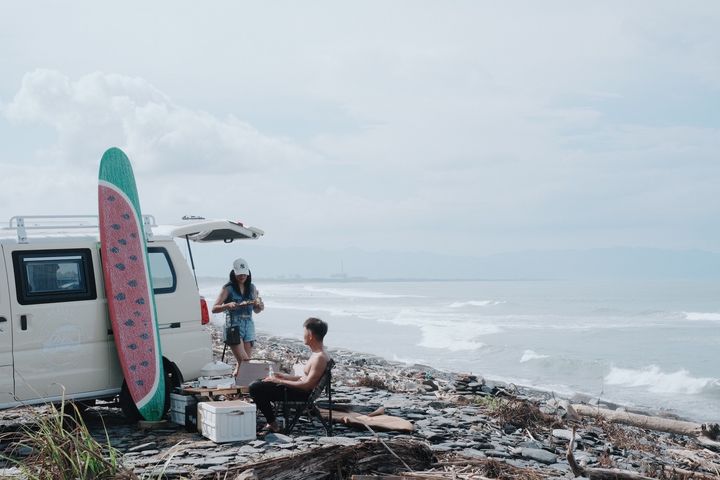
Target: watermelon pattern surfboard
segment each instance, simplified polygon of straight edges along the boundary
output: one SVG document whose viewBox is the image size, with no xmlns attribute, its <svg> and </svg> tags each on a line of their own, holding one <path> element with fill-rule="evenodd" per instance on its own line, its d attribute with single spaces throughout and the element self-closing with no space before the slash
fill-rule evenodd
<svg viewBox="0 0 720 480">
<path fill-rule="evenodd" d="M 120 149 L 112 148 L 104 153 L 100 162 L 98 193 L 102 266 L 109 312 L 118 356 L 129 392 L 144 420 L 155 421 L 162 419 L 165 405 L 165 386 L 156 310 L 141 211 L 132 167 L 127 157 Z"/>
</svg>

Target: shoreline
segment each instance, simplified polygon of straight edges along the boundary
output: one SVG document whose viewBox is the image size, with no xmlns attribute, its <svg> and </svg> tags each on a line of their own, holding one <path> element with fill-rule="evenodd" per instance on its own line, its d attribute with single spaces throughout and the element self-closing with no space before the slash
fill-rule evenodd
<svg viewBox="0 0 720 480">
<path fill-rule="evenodd" d="M 317 315 L 333 325 L 330 343 L 361 352 L 368 351 L 396 361 L 425 364 L 454 371 L 479 373 L 496 382 L 513 383 L 567 397 L 596 398 L 638 410 L 702 421 L 720 421 L 720 414 L 712 405 L 720 401 L 720 384 L 712 367 L 712 348 L 693 348 L 716 340 L 717 330 L 711 330 L 714 320 L 696 319 L 685 312 L 716 310 L 698 302 L 707 300 L 707 295 L 681 291 L 674 295 L 658 296 L 670 288 L 670 284 L 643 297 L 642 283 L 636 289 L 608 288 L 596 294 L 593 285 L 549 286 L 536 295 L 535 287 L 481 286 L 424 286 L 419 283 L 408 286 L 314 285 L 310 282 L 302 287 L 268 285 L 263 289 L 268 307 L 255 325 L 275 335 L 293 335 L 297 329 L 291 319 Z"/>
<path fill-rule="evenodd" d="M 457 377 L 469 376 L 480 378 L 487 383 L 505 390 L 518 392 L 525 397 L 546 400 L 553 398 L 572 402 L 604 407 L 614 410 L 621 409 L 627 412 L 650 416 L 686 421 L 708 422 L 713 423 L 720 419 L 706 419 L 698 421 L 660 408 L 655 409 L 651 407 L 645 408 L 625 404 L 583 392 L 576 392 L 566 393 L 531 385 L 527 385 L 510 382 L 500 378 L 485 377 L 484 375 L 433 367 L 425 364 L 404 362 L 387 358 L 379 355 L 337 347 L 329 347 L 328 351 L 334 359 L 333 352 L 343 357 L 362 357 L 367 359 L 366 367 L 373 365 L 385 370 L 412 371 L 432 372 L 434 378 L 448 380 Z M 262 331 L 257 331 L 258 340 L 262 339 L 267 343 L 291 345 L 298 350 L 296 356 L 302 356 L 305 347 L 300 339 L 270 334 Z M 340 374 L 344 384 L 353 375 L 347 371 L 348 365 L 338 362 L 335 368 L 333 382 L 337 380 L 336 376 Z M 281 361 L 275 354 L 269 352 L 269 348 L 255 347 L 254 354 L 261 352 L 263 356 L 258 359 L 269 359 Z M 292 367 L 286 363 L 285 368 Z"/>
<path fill-rule="evenodd" d="M 696 471 L 698 479 L 708 479 L 720 469 L 720 448 L 711 450 L 717 442 L 704 444 L 696 437 L 618 424 L 607 420 L 575 415 L 569 401 L 531 388 L 503 385 L 485 380 L 478 376 L 443 371 L 426 365 L 407 365 L 380 357 L 338 348 L 328 348 L 337 365 L 333 371 L 333 400 L 363 413 L 382 406 L 386 414 L 409 421 L 413 426 L 413 432 L 375 431 L 334 423 L 334 437 L 327 437 L 319 422 L 301 422 L 290 435 L 270 434 L 255 440 L 217 444 L 178 425 L 170 424 L 158 430 L 147 431 L 127 422 L 116 407 L 101 405 L 91 408 L 84 416 L 93 436 L 102 443 L 106 435 L 113 447 L 121 453 L 123 464 L 138 476 L 163 474 L 165 478 L 199 479 L 230 478 L 250 468 L 260 469 L 277 462 L 290 462 L 335 448 L 357 449 L 383 442 L 394 445 L 412 441 L 433 457 L 423 468 L 440 478 L 464 479 L 490 477 L 488 469 L 505 472 L 492 478 L 554 479 L 574 477 L 567 453 L 574 427 L 577 431 L 572 447 L 573 457 L 585 472 L 603 468 L 645 476 L 632 478 L 690 478 L 679 476 L 662 476 L 668 471 Z M 253 357 L 275 360 L 285 372 L 298 358 L 307 359 L 309 350 L 297 339 L 259 334 Z M 46 406 L 0 411 L 6 432 L 8 418 L 26 426 Z M 218 360 L 222 352 L 219 329 L 213 328 L 214 356 Z M 12 477 L 16 472 L 0 464 L 0 477 Z M 12 444 L 1 443 L 4 455 L 10 454 Z M 281 476 L 266 478 L 294 478 L 292 470 Z M 29 459 L 31 453 L 26 449 L 19 452 Z M 337 478 L 328 473 L 314 478 Z M 258 416 L 258 426 L 265 424 Z"/>
<path fill-rule="evenodd" d="M 703 418 L 699 415 L 695 416 L 673 409 L 669 409 L 658 406 L 648 405 L 643 406 L 630 404 L 617 400 L 586 392 L 570 389 L 563 391 L 546 387 L 514 382 L 501 377 L 486 376 L 483 374 L 435 367 L 421 363 L 405 362 L 384 357 L 379 355 L 341 347 L 329 347 L 328 351 L 350 352 L 355 355 L 365 356 L 379 360 L 389 366 L 393 366 L 400 369 L 411 369 L 432 370 L 442 376 L 450 377 L 461 375 L 473 375 L 481 377 L 486 381 L 504 388 L 514 389 L 539 398 L 560 398 L 576 403 L 606 406 L 612 409 L 620 408 L 629 412 L 672 419 L 702 423 L 720 423 L 720 415 L 716 418 Z M 302 342 L 296 338 L 272 334 L 258 329 L 258 337 L 293 343 L 298 342 L 302 348 Z"/>
</svg>

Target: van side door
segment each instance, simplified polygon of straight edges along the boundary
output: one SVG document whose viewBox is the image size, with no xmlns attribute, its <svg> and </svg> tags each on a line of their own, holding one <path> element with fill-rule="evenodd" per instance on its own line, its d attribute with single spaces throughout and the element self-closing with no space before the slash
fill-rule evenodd
<svg viewBox="0 0 720 480">
<path fill-rule="evenodd" d="M 0 407 L 14 401 L 13 396 L 14 392 L 12 350 L 12 327 L 8 283 L 10 279 L 6 268 L 4 255 L 0 257 Z M 0 243 L 0 254 L 4 247 Z"/>
<path fill-rule="evenodd" d="M 58 398 L 62 395 L 77 398 L 109 389 L 109 356 L 106 305 L 99 297 L 96 281 L 98 260 L 95 243 L 88 242 L 68 249 L 65 245 L 17 245 L 14 251 L 5 253 L 5 263 L 14 273 L 9 279 L 9 291 L 12 314 L 15 393 L 18 400 L 29 401 Z"/>
</svg>

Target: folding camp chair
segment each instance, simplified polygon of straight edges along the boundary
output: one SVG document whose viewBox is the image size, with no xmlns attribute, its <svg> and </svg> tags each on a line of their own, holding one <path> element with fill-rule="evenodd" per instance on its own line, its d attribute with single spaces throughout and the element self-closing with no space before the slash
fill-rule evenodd
<svg viewBox="0 0 720 480">
<path fill-rule="evenodd" d="M 330 359 L 327 364 L 324 373 L 316 387 L 311 392 L 307 399 L 302 401 L 293 401 L 287 399 L 287 389 L 285 389 L 285 396 L 282 406 L 284 416 L 286 424 L 283 432 L 289 434 L 294 428 L 301 416 L 307 414 L 311 421 L 313 417 L 317 417 L 320 421 L 325 429 L 328 436 L 332 436 L 332 404 L 331 381 L 331 371 L 335 364 L 334 360 Z M 326 421 L 322 416 L 316 403 L 326 389 L 327 391 L 329 408 L 329 417 Z M 290 417 L 292 409 L 292 419 Z"/>
</svg>

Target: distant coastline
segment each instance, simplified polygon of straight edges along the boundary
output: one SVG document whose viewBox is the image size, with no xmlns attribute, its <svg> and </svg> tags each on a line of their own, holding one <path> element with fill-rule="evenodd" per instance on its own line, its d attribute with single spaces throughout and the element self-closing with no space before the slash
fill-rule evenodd
<svg viewBox="0 0 720 480">
<path fill-rule="evenodd" d="M 327 283 L 362 283 L 385 282 L 389 283 L 398 282 L 532 282 L 561 281 L 566 279 L 544 278 L 433 278 L 429 277 L 425 278 L 404 277 L 388 278 L 374 278 L 358 276 L 356 277 L 313 277 L 291 276 L 274 276 L 268 277 L 254 276 L 252 281 L 257 282 L 290 283 L 302 283 L 306 282 Z M 212 277 L 205 276 L 198 277 L 198 281 L 206 283 L 213 282 L 226 282 L 227 279 L 220 277 Z"/>
</svg>

